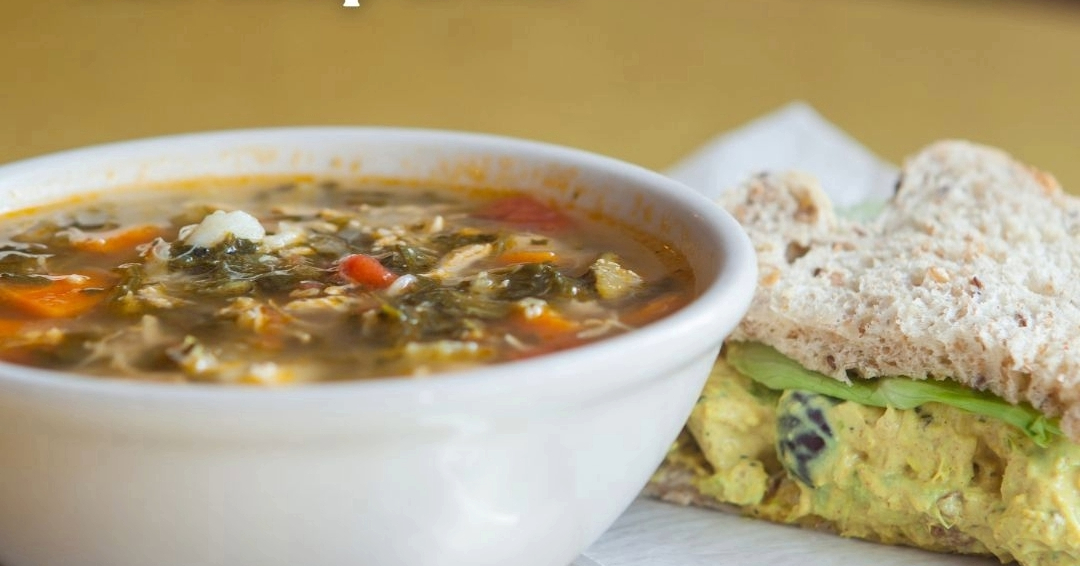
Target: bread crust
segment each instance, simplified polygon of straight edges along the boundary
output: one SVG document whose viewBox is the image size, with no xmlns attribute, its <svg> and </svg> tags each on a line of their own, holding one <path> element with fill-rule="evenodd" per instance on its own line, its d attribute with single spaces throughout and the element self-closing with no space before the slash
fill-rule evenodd
<svg viewBox="0 0 1080 566">
<path fill-rule="evenodd" d="M 1028 402 L 1050 417 L 1060 417 L 1062 430 L 1073 442 L 1080 442 L 1080 269 L 1080 200 L 1065 194 L 1051 176 L 1019 162 L 1000 150 L 962 141 L 941 141 L 928 147 L 905 162 L 895 194 L 880 215 L 864 223 L 839 217 L 815 179 L 801 174 L 762 174 L 720 197 L 720 203 L 745 227 L 756 247 L 761 280 L 750 310 L 731 338 L 767 343 L 809 368 L 841 380 L 901 375 L 917 379 L 951 379 L 979 390 L 990 391 L 1013 403 Z"/>
</svg>

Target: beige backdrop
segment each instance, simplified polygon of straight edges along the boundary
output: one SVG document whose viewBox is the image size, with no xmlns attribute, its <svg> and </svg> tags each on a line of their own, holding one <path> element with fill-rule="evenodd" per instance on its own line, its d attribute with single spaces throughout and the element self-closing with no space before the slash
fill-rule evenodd
<svg viewBox="0 0 1080 566">
<path fill-rule="evenodd" d="M 799 97 L 886 157 L 895 160 L 938 137 L 964 137 L 1004 146 L 1080 191 L 1080 111 L 1080 4 L 1044 0 L 361 0 L 361 8 L 347 9 L 337 0 L 0 0 L 0 162 L 90 143 L 183 131 L 284 124 L 390 124 L 490 131 L 575 145 L 661 169 L 714 134 Z"/>
</svg>

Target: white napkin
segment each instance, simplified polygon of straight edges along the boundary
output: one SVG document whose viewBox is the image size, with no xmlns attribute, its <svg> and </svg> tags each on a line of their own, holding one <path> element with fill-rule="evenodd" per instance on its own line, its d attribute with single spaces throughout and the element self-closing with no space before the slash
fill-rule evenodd
<svg viewBox="0 0 1080 566">
<path fill-rule="evenodd" d="M 844 132 L 826 120 L 806 103 L 794 102 L 739 128 L 716 137 L 668 170 L 667 175 L 713 198 L 757 173 L 764 171 L 800 171 L 817 177 L 837 208 L 849 207 L 868 201 L 881 201 L 893 193 L 898 171 L 895 166 L 879 158 Z"/>
<path fill-rule="evenodd" d="M 871 544 L 820 533 L 757 521 L 719 512 L 675 506 L 648 499 L 637 499 L 612 527 L 571 566 L 832 566 L 855 564 L 873 564 L 877 566 L 988 566 L 1000 563 L 995 560 L 933 554 L 911 549 Z M 714 198 L 754 174 L 766 170 L 797 170 L 816 176 L 837 207 L 851 207 L 866 202 L 880 202 L 892 194 L 898 168 L 882 160 L 825 119 L 806 103 L 795 102 L 733 131 L 718 136 L 669 170 L 668 175 Z"/>
</svg>

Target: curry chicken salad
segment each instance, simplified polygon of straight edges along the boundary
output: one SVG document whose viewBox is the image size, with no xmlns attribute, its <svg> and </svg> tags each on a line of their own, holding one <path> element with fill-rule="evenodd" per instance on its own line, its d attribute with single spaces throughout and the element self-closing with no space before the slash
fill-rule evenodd
<svg viewBox="0 0 1080 566">
<path fill-rule="evenodd" d="M 292 182 L 267 188 L 239 186 L 217 191 L 155 190 L 76 202 L 7 217 L 0 233 L 0 361 L 89 374 L 160 381 L 273 384 L 426 374 L 525 358 L 572 347 L 625 332 L 671 313 L 690 301 L 694 279 L 681 255 L 669 247 L 612 222 L 549 206 L 534 197 L 508 191 L 439 188 L 347 186 L 333 182 Z"/>
</svg>

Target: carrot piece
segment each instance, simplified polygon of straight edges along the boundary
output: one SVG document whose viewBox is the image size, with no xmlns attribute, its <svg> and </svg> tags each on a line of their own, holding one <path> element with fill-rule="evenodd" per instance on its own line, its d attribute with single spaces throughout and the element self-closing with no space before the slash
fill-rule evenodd
<svg viewBox="0 0 1080 566">
<path fill-rule="evenodd" d="M 352 254 L 341 259 L 338 266 L 339 272 L 344 278 L 367 287 L 377 289 L 386 288 L 397 279 L 396 275 L 380 263 L 376 258 L 363 254 Z"/>
<path fill-rule="evenodd" d="M 515 322 L 522 332 L 530 334 L 544 341 L 548 341 L 553 339 L 572 335 L 582 328 L 580 323 L 564 316 L 549 306 L 544 306 L 538 314 L 529 315 L 523 310 L 516 311 Z"/>
<path fill-rule="evenodd" d="M 0 304 L 6 304 L 26 314 L 42 318 L 72 318 L 90 310 L 108 295 L 102 291 L 112 285 L 112 280 L 108 275 L 101 273 L 75 274 L 67 278 L 52 281 L 45 285 L 33 285 L 7 284 L 0 285 Z"/>
<path fill-rule="evenodd" d="M 521 351 L 512 351 L 509 355 L 509 359 L 525 359 L 574 347 L 587 342 L 576 334 L 581 326 L 558 315 L 551 317 L 543 315 L 519 324 L 521 336 L 532 338 L 532 345 Z"/>
<path fill-rule="evenodd" d="M 516 251 L 509 251 L 499 255 L 496 259 L 500 264 L 507 265 L 529 263 L 537 263 L 554 262 L 557 258 L 556 252 L 545 250 L 518 250 Z"/>
<path fill-rule="evenodd" d="M 540 334 L 549 336 L 572 333 L 580 329 L 580 323 L 567 318 L 550 308 L 546 308 L 540 315 L 529 320 L 532 327 L 540 331 Z"/>
<path fill-rule="evenodd" d="M 565 229 L 571 226 L 572 222 L 570 218 L 560 211 L 530 196 L 512 196 L 492 201 L 481 207 L 474 215 L 479 218 L 504 222 L 517 226 L 549 231 L 557 231 Z"/>
<path fill-rule="evenodd" d="M 637 327 L 659 319 L 677 310 L 686 304 L 687 298 L 679 295 L 669 294 L 651 300 L 643 305 L 620 316 L 621 322 Z"/>
<path fill-rule="evenodd" d="M 22 328 L 25 324 L 25 321 L 10 319 L 0 319 L 0 338 L 8 337 L 16 335 Z"/>
<path fill-rule="evenodd" d="M 153 225 L 138 225 L 99 233 L 84 233 L 85 237 L 72 240 L 71 245 L 76 249 L 87 252 L 103 254 L 110 254 L 133 250 L 137 245 L 149 242 L 159 236 L 163 235 L 164 231 L 161 227 Z"/>
</svg>

